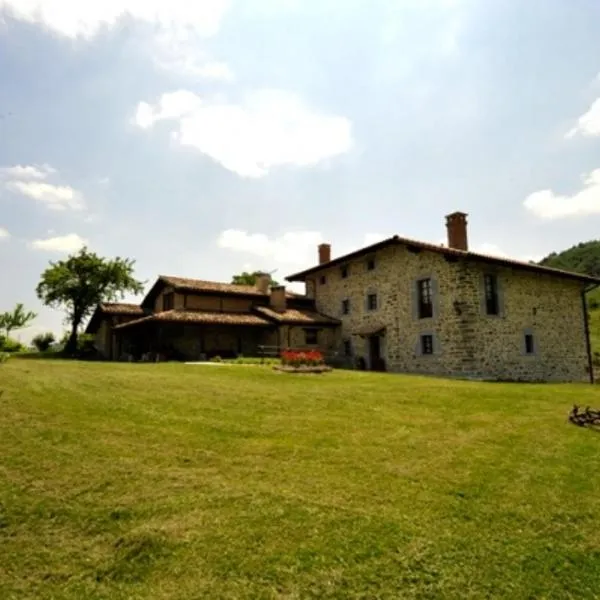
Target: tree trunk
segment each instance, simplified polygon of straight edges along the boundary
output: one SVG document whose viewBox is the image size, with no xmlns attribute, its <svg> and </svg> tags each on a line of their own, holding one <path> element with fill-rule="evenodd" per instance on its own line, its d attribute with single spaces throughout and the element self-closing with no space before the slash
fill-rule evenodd
<svg viewBox="0 0 600 600">
<path fill-rule="evenodd" d="M 64 349 L 64 353 L 68 356 L 72 356 L 76 354 L 78 349 L 78 330 L 81 319 L 74 318 L 72 324 L 71 332 L 68 340 L 66 344 Z"/>
</svg>

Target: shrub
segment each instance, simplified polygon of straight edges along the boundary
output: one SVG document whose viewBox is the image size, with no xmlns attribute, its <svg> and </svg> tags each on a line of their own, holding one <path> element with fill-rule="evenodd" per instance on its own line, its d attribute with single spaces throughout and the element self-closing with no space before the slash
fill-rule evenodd
<svg viewBox="0 0 600 600">
<path fill-rule="evenodd" d="M 209 362 L 219 362 L 217 363 L 223 362 L 223 360 L 220 356 L 216 355 L 218 356 L 214 356 L 209 359 Z"/>
<path fill-rule="evenodd" d="M 0 352 L 12 353 L 24 351 L 26 347 L 18 341 L 4 336 L 0 336 Z"/>
<path fill-rule="evenodd" d="M 281 363 L 286 366 L 298 367 L 301 366 L 318 366 L 324 364 L 324 359 L 322 353 L 316 350 L 302 351 L 297 351 L 287 350 L 281 353 Z"/>
<path fill-rule="evenodd" d="M 51 332 L 47 332 L 42 334 L 39 334 L 33 338 L 32 342 L 36 349 L 40 352 L 46 352 L 55 341 L 55 335 Z"/>
<path fill-rule="evenodd" d="M 5 362 L 9 359 L 10 355 L 9 353 L 5 352 L 0 352 L 0 364 L 4 363 Z"/>
</svg>

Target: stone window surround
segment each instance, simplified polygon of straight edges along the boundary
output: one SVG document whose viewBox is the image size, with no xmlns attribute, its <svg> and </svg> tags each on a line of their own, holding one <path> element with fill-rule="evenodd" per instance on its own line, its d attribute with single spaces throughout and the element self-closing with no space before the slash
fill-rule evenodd
<svg viewBox="0 0 600 600">
<path fill-rule="evenodd" d="M 349 298 L 343 298 L 341 302 L 341 313 L 342 315 L 346 315 L 350 314 L 351 310 L 351 302 Z"/>
<path fill-rule="evenodd" d="M 437 334 L 434 330 L 425 330 L 418 333 L 415 349 L 415 356 L 419 358 L 433 358 L 438 357 L 442 354 L 439 340 L 439 336 Z M 425 336 L 431 336 L 432 338 L 433 352 L 430 354 L 424 354 L 422 350 L 422 338 Z"/>
<path fill-rule="evenodd" d="M 439 315 L 439 288 L 437 279 L 434 273 L 424 273 L 412 280 L 411 285 L 411 298 L 413 319 L 418 321 L 427 323 L 436 320 Z M 419 282 L 429 279 L 431 282 L 432 317 L 420 317 L 419 312 Z"/>
<path fill-rule="evenodd" d="M 369 313 L 373 313 L 381 308 L 381 300 L 379 294 L 373 289 L 367 289 L 365 296 L 365 312 Z M 369 308 L 369 299 L 371 296 L 375 296 L 375 308 Z"/>
<path fill-rule="evenodd" d="M 340 275 L 341 279 L 345 279 L 349 277 L 350 272 L 350 268 L 348 264 L 344 264 L 340 266 Z"/>
<path fill-rule="evenodd" d="M 526 357 L 534 357 L 534 358 L 539 356 L 539 347 L 537 337 L 533 328 L 529 327 L 523 329 L 521 336 L 521 354 Z M 533 344 L 533 352 L 529 353 L 526 350 L 526 337 L 531 335 Z"/>
<path fill-rule="evenodd" d="M 504 289 L 504 283 L 500 273 L 495 270 L 487 270 L 481 273 L 479 285 L 480 301 L 480 314 L 486 318 L 491 319 L 505 318 Z M 485 284 L 485 275 L 495 275 L 497 284 L 497 294 L 498 312 L 495 314 L 489 314 L 487 311 Z"/>
</svg>

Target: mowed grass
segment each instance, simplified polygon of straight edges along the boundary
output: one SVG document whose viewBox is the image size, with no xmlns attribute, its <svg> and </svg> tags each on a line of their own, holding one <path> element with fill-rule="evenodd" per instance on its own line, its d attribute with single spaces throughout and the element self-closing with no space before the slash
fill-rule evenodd
<svg viewBox="0 0 600 600">
<path fill-rule="evenodd" d="M 486 384 L 357 372 L 338 372 L 317 376 L 279 374 L 267 367 L 105 364 L 13 359 L 0 367 L 0 581 L 0 599 L 24 599 L 373 598 L 595 598 L 600 591 L 600 434 L 568 424 L 566 417 L 572 403 L 600 405 L 600 388 L 583 385 Z"/>
</svg>

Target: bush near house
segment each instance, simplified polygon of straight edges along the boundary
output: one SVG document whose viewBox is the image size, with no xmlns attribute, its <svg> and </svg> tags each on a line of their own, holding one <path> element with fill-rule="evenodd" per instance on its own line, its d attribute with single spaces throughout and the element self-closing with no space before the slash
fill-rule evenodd
<svg viewBox="0 0 600 600">
<path fill-rule="evenodd" d="M 51 332 L 47 332 L 36 335 L 32 340 L 32 343 L 36 349 L 40 352 L 45 352 L 49 350 L 52 345 L 56 340 L 54 334 Z"/>
<path fill-rule="evenodd" d="M 12 338 L 0 335 L 0 352 L 11 353 L 21 352 L 25 350 L 25 346 L 18 341 Z"/>
<path fill-rule="evenodd" d="M 315 350 L 301 351 L 291 350 L 286 350 L 281 353 L 281 365 L 294 367 L 307 366 L 320 366 L 324 364 L 324 358 L 322 352 Z"/>
</svg>

